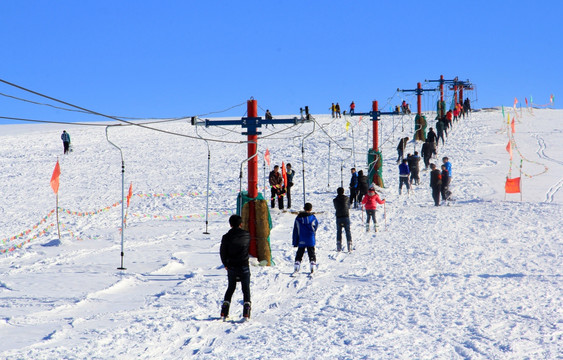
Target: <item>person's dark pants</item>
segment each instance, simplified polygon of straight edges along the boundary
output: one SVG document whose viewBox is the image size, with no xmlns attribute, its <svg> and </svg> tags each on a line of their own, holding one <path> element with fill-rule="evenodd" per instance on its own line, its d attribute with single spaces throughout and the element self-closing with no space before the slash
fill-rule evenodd
<svg viewBox="0 0 563 360">
<path fill-rule="evenodd" d="M 349 200 L 350 204 L 354 204 L 354 207 L 357 207 L 357 194 L 358 192 L 356 188 L 350 187 L 350 196 Z"/>
<path fill-rule="evenodd" d="M 439 143 L 440 138 L 442 141 L 443 146 L 445 141 L 444 139 L 444 135 L 443 132 L 438 132 L 437 137 L 437 143 Z"/>
<path fill-rule="evenodd" d="M 449 188 L 450 187 L 446 185 L 441 187 L 441 196 L 444 201 L 448 199 L 450 194 Z"/>
<path fill-rule="evenodd" d="M 351 235 L 350 226 L 350 221 L 349 217 L 337 217 L 336 222 L 337 220 L 337 251 L 341 251 L 342 249 L 342 229 L 344 228 L 346 235 L 348 250 L 351 250 L 352 239 Z"/>
<path fill-rule="evenodd" d="M 434 200 L 435 204 L 435 206 L 439 206 L 440 204 L 440 196 L 441 186 L 439 185 L 432 187 L 432 196 Z"/>
<path fill-rule="evenodd" d="M 277 197 L 279 209 L 283 209 L 284 208 L 283 201 L 283 197 L 280 195 L 278 195 L 278 190 L 272 187 L 271 190 L 271 208 L 275 208 L 275 201 Z"/>
<path fill-rule="evenodd" d="M 357 203 L 359 203 L 361 205 L 363 198 L 366 195 L 364 194 L 360 191 L 359 193 L 358 191 L 357 198 Z"/>
<path fill-rule="evenodd" d="M 404 176 L 400 176 L 399 178 L 400 182 L 399 187 L 399 193 L 400 195 L 402 191 L 403 183 L 406 187 L 408 192 L 410 190 L 409 177 L 410 176 L 406 175 Z"/>
<path fill-rule="evenodd" d="M 416 185 L 420 184 L 419 183 L 419 170 L 418 168 L 414 168 L 412 169 L 411 170 L 411 174 L 410 181 Z"/>
<path fill-rule="evenodd" d="M 240 281 L 242 289 L 244 302 L 251 302 L 250 287 L 250 270 L 248 266 L 241 267 L 235 267 L 227 269 L 228 275 L 228 287 L 224 297 L 224 301 L 228 301 L 230 303 L 235 290 L 237 281 Z"/>
<path fill-rule="evenodd" d="M 68 153 L 69 151 L 69 147 L 70 143 L 68 142 L 63 142 L 64 150 L 64 154 Z"/>
<path fill-rule="evenodd" d="M 398 151 L 398 157 L 397 162 L 399 163 L 403 158 L 404 151 L 405 150 L 401 149 L 396 150 Z"/>
<path fill-rule="evenodd" d="M 310 263 L 311 262 L 316 262 L 315 247 L 298 247 L 297 254 L 296 252 L 295 262 L 299 262 L 299 264 L 302 260 L 306 248 Z"/>
<path fill-rule="evenodd" d="M 374 209 L 366 209 L 367 220 L 366 225 L 369 226 L 370 220 L 370 218 L 373 219 L 374 226 L 376 223 L 376 219 L 375 214 L 376 216 L 376 210 Z"/>
<path fill-rule="evenodd" d="M 425 168 L 428 169 L 430 162 L 431 157 L 429 156 L 424 156 L 423 161 L 424 159 Z"/>
</svg>

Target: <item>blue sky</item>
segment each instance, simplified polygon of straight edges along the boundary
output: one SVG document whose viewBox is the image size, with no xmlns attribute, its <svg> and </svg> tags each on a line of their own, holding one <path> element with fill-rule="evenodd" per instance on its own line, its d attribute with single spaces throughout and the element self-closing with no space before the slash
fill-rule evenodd
<svg viewBox="0 0 563 360">
<path fill-rule="evenodd" d="M 381 107 L 398 105 L 404 97 L 415 107 L 413 95 L 397 94 L 396 89 L 414 89 L 418 81 L 428 88 L 437 84 L 424 84 L 424 79 L 458 78 L 476 83 L 476 91 L 466 93 L 476 107 L 512 106 L 515 96 L 521 102 L 533 95 L 534 104 L 546 104 L 553 93 L 557 109 L 563 102 L 563 72 L 559 65 L 563 56 L 563 1 L 325 1 L 89 1 L 0 1 L 0 31 L 2 43 L 0 79 L 97 112 L 124 117 L 155 118 L 191 116 L 225 109 L 254 97 L 261 109 L 270 109 L 273 114 L 296 114 L 301 106 L 309 105 L 312 113 L 327 113 L 331 102 L 338 102 L 345 108 L 354 99 L 358 111 L 370 111 L 372 100 L 378 100 Z M 60 121 L 84 121 L 105 120 L 94 116 L 57 110 L 0 96 L 0 116 Z M 40 102 L 55 103 L 0 83 L 0 93 Z M 242 117 L 247 108 L 242 105 L 220 115 Z M 428 93 L 423 101 L 423 111 L 431 107 L 437 95 Z"/>
</svg>

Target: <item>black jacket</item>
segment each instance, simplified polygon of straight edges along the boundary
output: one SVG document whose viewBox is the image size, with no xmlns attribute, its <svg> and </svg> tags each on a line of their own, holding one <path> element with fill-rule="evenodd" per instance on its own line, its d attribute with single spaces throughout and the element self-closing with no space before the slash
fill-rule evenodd
<svg viewBox="0 0 563 360">
<path fill-rule="evenodd" d="M 368 187 L 369 189 L 367 176 L 366 176 L 362 174 L 358 176 L 358 187 L 360 191 L 360 194 L 364 195 L 368 193 Z"/>
<path fill-rule="evenodd" d="M 432 130 L 429 130 L 428 134 L 427 135 L 426 142 L 432 143 L 436 142 L 437 138 L 437 137 L 436 133 Z"/>
<path fill-rule="evenodd" d="M 430 172 L 430 187 L 440 187 L 441 185 L 441 174 L 440 170 L 436 169 L 435 169 Z"/>
<path fill-rule="evenodd" d="M 349 212 L 350 204 L 349 199 L 347 196 L 343 195 L 337 195 L 333 200 L 334 208 L 335 206 L 336 214 L 335 212 L 336 217 L 349 217 Z"/>
<path fill-rule="evenodd" d="M 417 155 L 411 155 L 411 156 L 407 158 L 409 168 L 411 171 L 411 173 L 414 169 L 414 171 L 418 171 L 419 169 L 419 165 L 420 157 Z"/>
<path fill-rule="evenodd" d="M 227 268 L 249 266 L 249 254 L 250 236 L 248 232 L 240 228 L 231 228 L 222 238 L 220 249 L 220 254 L 223 265 Z"/>
</svg>

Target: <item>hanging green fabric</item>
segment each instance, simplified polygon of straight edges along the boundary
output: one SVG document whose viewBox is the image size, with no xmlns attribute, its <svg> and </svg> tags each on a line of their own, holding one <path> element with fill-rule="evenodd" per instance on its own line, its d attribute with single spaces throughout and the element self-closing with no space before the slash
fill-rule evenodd
<svg viewBox="0 0 563 360">
<path fill-rule="evenodd" d="M 369 149 L 368 154 L 368 162 L 369 166 L 368 173 L 368 179 L 373 179 L 373 181 L 378 187 L 384 188 L 383 174 L 382 169 L 382 161 L 383 159 L 381 151 L 376 151 L 372 149 Z"/>
<path fill-rule="evenodd" d="M 256 230 L 255 239 L 251 239 L 250 254 L 258 259 L 261 265 L 275 265 L 271 257 L 270 237 L 269 237 L 272 224 L 268 203 L 260 192 L 255 199 L 248 197 L 248 191 L 241 191 L 237 198 L 237 214 L 241 216 L 243 220 L 242 229 L 249 231 L 250 210 L 249 202 L 254 202 L 255 212 L 255 220 Z"/>
</svg>

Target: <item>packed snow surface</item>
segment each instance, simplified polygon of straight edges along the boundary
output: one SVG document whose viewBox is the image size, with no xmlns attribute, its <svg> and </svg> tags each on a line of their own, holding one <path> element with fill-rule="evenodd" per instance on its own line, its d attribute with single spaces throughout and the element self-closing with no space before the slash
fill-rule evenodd
<svg viewBox="0 0 563 360">
<path fill-rule="evenodd" d="M 388 201 L 377 208 L 378 233 L 364 231 L 362 210 L 351 209 L 353 253 L 336 253 L 336 227 L 332 200 L 342 183 L 347 193 L 351 166 L 365 171 L 372 125 L 367 116 L 333 119 L 328 115 L 314 115 L 315 123 L 263 127 L 259 142 L 259 188 L 263 193 L 265 177 L 274 164 L 291 163 L 296 172 L 293 190 L 293 210 L 299 210 L 305 201 L 312 203 L 320 223 L 317 235 L 318 270 L 311 279 L 305 270 L 291 278 L 295 251 L 290 242 L 295 214 L 272 209 L 271 249 L 275 266 L 263 267 L 252 257 L 252 319 L 242 323 L 242 294 L 239 286 L 233 298 L 230 322 L 217 319 L 228 280 L 218 254 L 221 237 L 228 229 L 228 216 L 236 211 L 237 192 L 247 184 L 247 147 L 241 126 L 195 127 L 185 120 L 148 126 L 188 136 L 178 136 L 134 126 L 117 126 L 107 129 L 108 139 L 122 150 L 126 195 L 131 183 L 133 191 L 124 234 L 124 270 L 116 269 L 121 266 L 121 239 L 122 159 L 120 151 L 107 141 L 105 127 L 67 125 L 74 151 L 62 156 L 61 125 L 2 125 L 0 132 L 0 235 L 2 239 L 0 265 L 0 358 L 9 359 L 559 359 L 563 358 L 563 157 L 563 111 L 547 109 L 506 109 L 479 110 L 455 124 L 434 162 L 440 165 L 442 156 L 448 156 L 452 165 L 452 201 L 435 208 L 431 199 L 428 171 L 421 171 L 421 183 L 408 194 L 398 192 L 397 144 L 400 137 L 413 137 L 413 116 L 383 116 L 380 123 L 384 186 L 379 195 Z M 61 170 L 58 201 L 61 238 L 57 235 L 56 199 L 49 182 L 58 157 Z M 522 194 L 504 194 L 505 178 L 519 176 L 522 170 Z M 505 115 L 515 120 L 513 164 L 506 149 L 511 130 Z M 406 152 L 420 151 L 421 144 L 410 141 Z M 263 153 L 268 149 L 273 163 L 265 167 Z M 207 195 L 208 147 L 210 191 Z"/>
</svg>

